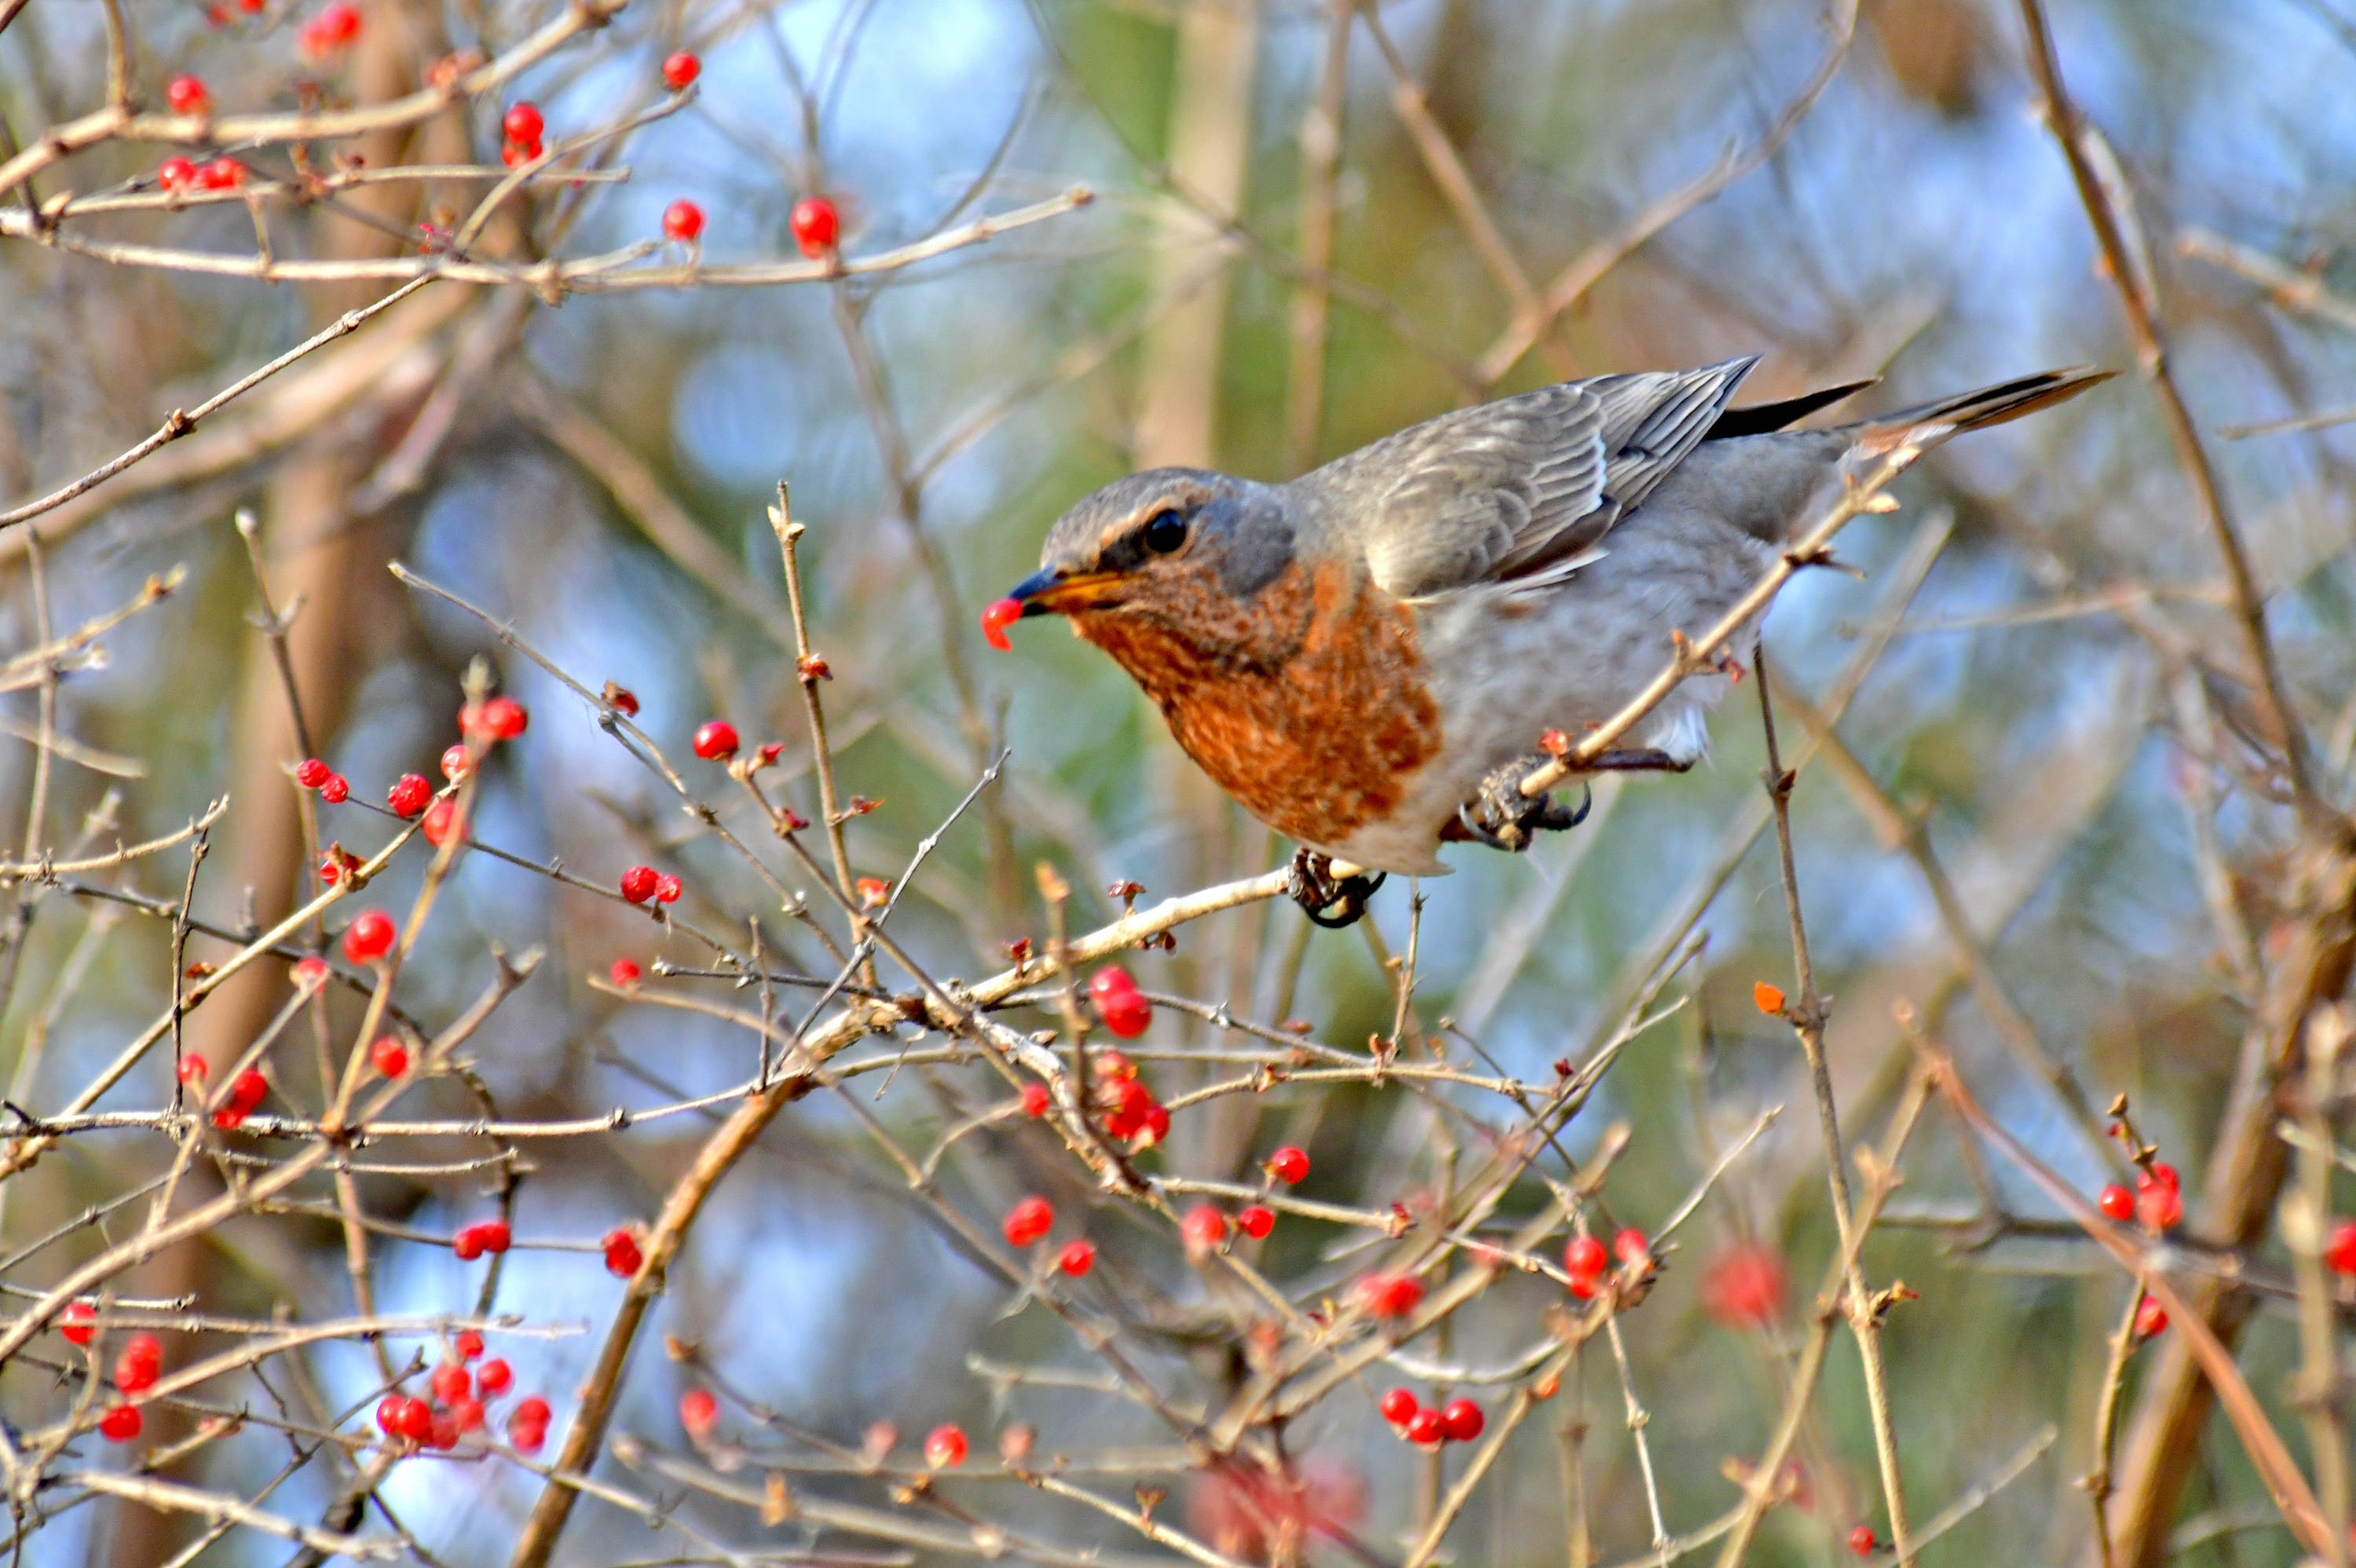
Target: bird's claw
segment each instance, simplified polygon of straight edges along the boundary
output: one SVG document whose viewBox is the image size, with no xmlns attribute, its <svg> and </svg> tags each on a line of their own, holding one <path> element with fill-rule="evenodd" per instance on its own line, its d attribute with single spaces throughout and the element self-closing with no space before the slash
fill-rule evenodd
<svg viewBox="0 0 2356 1568">
<path fill-rule="evenodd" d="M 1510 852 L 1527 850 L 1537 832 L 1574 828 L 1585 820 L 1592 805 L 1591 788 L 1581 780 L 1582 798 L 1576 807 L 1567 806 L 1549 793 L 1533 796 L 1523 794 L 1522 782 L 1535 768 L 1547 764 L 1550 759 L 1543 756 L 1519 760 L 1494 771 L 1483 780 L 1472 799 L 1459 807 L 1456 819 L 1467 837 L 1488 847 Z"/>
<path fill-rule="evenodd" d="M 1287 894 L 1301 907 L 1312 923 L 1329 929 L 1340 929 L 1356 923 L 1365 913 L 1369 898 L 1386 881 L 1386 872 L 1334 877 L 1331 857 L 1304 847 L 1297 851 L 1288 869 Z"/>
</svg>

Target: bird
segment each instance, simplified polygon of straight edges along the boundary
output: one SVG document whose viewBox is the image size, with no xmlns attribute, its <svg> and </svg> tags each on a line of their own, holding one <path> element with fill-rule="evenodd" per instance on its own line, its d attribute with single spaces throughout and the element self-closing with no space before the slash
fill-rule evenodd
<svg viewBox="0 0 2356 1568">
<path fill-rule="evenodd" d="M 1161 710 L 1177 744 L 1256 819 L 1298 842 L 1290 891 L 1320 924 L 1347 924 L 1385 874 L 1442 875 L 1441 845 L 1460 840 L 1519 850 L 1538 832 L 1575 827 L 1587 807 L 1518 787 L 1547 757 L 1538 741 L 1549 731 L 1574 737 L 1617 713 L 1665 667 L 1676 635 L 1696 636 L 1719 620 L 1776 562 L 1793 534 L 1824 512 L 1861 458 L 2008 421 L 2072 398 L 2112 373 L 2080 367 L 2036 373 L 1844 424 L 1794 430 L 1800 421 L 1876 383 L 1856 380 L 1763 405 L 1730 406 L 1757 354 L 1697 368 L 1577 379 L 1440 414 L 1279 484 L 1189 467 L 1154 467 L 1102 486 L 1070 507 L 1046 533 L 1037 570 L 984 612 L 984 631 L 1001 647 L 1010 621 L 1055 613 L 1121 667 Z M 1728 658 L 1681 683 L 1626 738 L 1581 771 L 1684 772 L 1708 752 L 1707 713 L 1742 670 Z"/>
</svg>

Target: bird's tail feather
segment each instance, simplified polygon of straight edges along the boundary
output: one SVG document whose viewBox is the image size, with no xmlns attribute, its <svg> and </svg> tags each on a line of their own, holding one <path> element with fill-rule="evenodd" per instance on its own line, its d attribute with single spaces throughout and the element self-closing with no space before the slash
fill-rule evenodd
<svg viewBox="0 0 2356 1568">
<path fill-rule="evenodd" d="M 1884 451 L 1909 440 L 1930 445 L 1957 433 L 2007 422 L 2065 400 L 2117 372 L 2074 367 L 2029 375 L 1875 417 L 1858 425 L 1860 446 L 1869 451 Z M 1925 427 L 1942 427 L 1930 442 L 1922 440 Z"/>
</svg>

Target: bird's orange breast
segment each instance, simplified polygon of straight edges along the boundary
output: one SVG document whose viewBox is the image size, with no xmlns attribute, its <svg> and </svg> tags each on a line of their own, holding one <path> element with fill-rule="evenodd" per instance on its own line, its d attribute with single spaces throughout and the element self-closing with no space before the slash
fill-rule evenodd
<svg viewBox="0 0 2356 1568">
<path fill-rule="evenodd" d="M 1411 775 L 1440 750 L 1439 710 L 1423 679 L 1421 656 L 1411 612 L 1378 589 L 1333 565 L 1307 571 L 1296 564 L 1247 600 L 1232 595 L 1210 571 L 1166 574 L 1146 599 L 1074 615 L 1076 631 L 1117 660 L 1161 708 L 1177 741 L 1216 783 L 1265 824 L 1312 845 L 1334 845 L 1397 811 Z"/>
</svg>

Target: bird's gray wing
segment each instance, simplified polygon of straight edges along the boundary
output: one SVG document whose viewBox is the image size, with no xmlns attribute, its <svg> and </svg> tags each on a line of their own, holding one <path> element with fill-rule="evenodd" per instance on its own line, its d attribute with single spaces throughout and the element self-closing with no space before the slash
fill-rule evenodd
<svg viewBox="0 0 2356 1568">
<path fill-rule="evenodd" d="M 1576 569 L 1616 521 L 1699 443 L 1755 356 L 1695 370 L 1610 376 L 1567 382 L 1441 416 L 1380 442 L 1314 475 L 1362 506 L 1365 559 L 1376 583 L 1399 598 L 1418 598 L 1481 582 L 1536 581 Z"/>
</svg>

